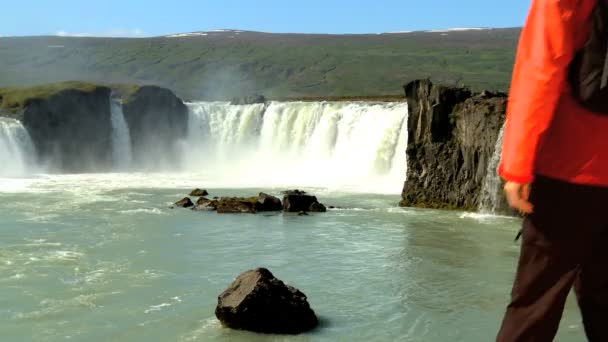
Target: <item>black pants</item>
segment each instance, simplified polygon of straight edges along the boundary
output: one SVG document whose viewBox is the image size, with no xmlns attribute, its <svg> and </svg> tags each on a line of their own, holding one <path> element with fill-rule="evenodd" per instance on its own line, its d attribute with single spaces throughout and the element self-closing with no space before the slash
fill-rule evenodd
<svg viewBox="0 0 608 342">
<path fill-rule="evenodd" d="M 608 342 L 608 188 L 577 185 L 538 176 L 532 185 L 530 200 L 534 206 L 534 213 L 524 219 L 521 253 L 512 293 L 512 299 L 507 309 L 502 326 L 497 338 L 498 342 L 522 342 L 533 341 L 538 342 L 553 341 L 563 313 L 565 302 L 572 286 L 574 286 L 588 339 L 592 342 Z"/>
</svg>

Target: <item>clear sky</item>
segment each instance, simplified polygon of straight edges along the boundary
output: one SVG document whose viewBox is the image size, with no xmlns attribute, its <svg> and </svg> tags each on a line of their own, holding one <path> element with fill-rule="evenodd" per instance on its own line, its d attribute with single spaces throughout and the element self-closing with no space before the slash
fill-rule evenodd
<svg viewBox="0 0 608 342">
<path fill-rule="evenodd" d="M 110 36 L 151 36 L 175 33 L 221 29 L 235 29 L 274 32 L 322 33 L 371 33 L 469 27 L 513 27 L 523 25 L 530 0 L 328 0 L 112 0 L 95 1 L 87 0 L 17 0 L 4 3 L 0 12 L 0 36 L 46 35 L 50 34 Z"/>
</svg>

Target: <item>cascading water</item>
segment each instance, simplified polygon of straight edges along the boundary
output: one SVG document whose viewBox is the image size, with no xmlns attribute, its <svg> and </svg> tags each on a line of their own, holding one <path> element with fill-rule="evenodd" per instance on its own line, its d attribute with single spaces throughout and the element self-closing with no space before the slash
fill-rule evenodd
<svg viewBox="0 0 608 342">
<path fill-rule="evenodd" d="M 111 113 L 112 135 L 112 153 L 114 169 L 118 171 L 125 171 L 130 168 L 132 159 L 131 140 L 128 126 L 125 120 L 122 108 L 122 104 L 119 100 L 111 99 Z"/>
<path fill-rule="evenodd" d="M 482 186 L 482 190 L 480 198 L 479 211 L 483 213 L 491 214 L 496 212 L 499 202 L 499 196 L 501 196 L 501 181 L 496 171 L 501 158 L 504 129 L 504 124 L 498 136 L 493 155 L 488 164 L 485 178 Z"/>
<path fill-rule="evenodd" d="M 22 177 L 32 172 L 34 167 L 35 153 L 35 148 L 27 131 L 19 121 L 6 118 L 0 118 L 0 161 L 2 161 L 2 166 L 0 166 L 0 177 Z"/>
<path fill-rule="evenodd" d="M 188 170 L 203 170 L 233 186 L 316 186 L 348 190 L 390 193 L 399 193 L 405 179 L 406 164 L 405 155 L 407 140 L 407 105 L 403 103 L 319 102 L 272 102 L 266 105 L 262 104 L 236 106 L 217 102 L 189 103 L 190 110 L 188 143 L 190 147 L 186 155 Z"/>
</svg>

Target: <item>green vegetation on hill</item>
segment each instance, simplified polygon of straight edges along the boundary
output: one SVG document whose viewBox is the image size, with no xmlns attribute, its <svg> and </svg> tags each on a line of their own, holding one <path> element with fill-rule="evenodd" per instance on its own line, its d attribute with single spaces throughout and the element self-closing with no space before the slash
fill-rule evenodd
<svg viewBox="0 0 608 342">
<path fill-rule="evenodd" d="M 169 88 L 187 100 L 204 99 L 229 99 L 233 97 L 258 93 L 270 98 L 339 97 L 397 95 L 402 94 L 402 84 L 414 79 L 429 78 L 441 83 L 467 86 L 474 90 L 507 90 L 520 29 L 494 29 L 474 31 L 425 32 L 371 35 L 331 35 L 275 34 L 252 32 L 210 32 L 206 35 L 187 37 L 160 37 L 140 39 L 108 38 L 40 37 L 0 38 L 0 86 L 19 86 L 76 79 L 105 84 L 155 84 Z"/>
<path fill-rule="evenodd" d="M 67 81 L 65 82 L 52 83 L 30 87 L 8 87 L 0 88 L 0 110 L 11 112 L 20 110 L 26 106 L 29 101 L 39 99 L 43 100 L 59 92 L 66 90 L 76 90 L 84 92 L 94 92 L 99 86 L 95 84 L 91 83 L 75 81 Z"/>
<path fill-rule="evenodd" d="M 96 84 L 88 82 L 74 81 L 64 81 L 33 86 L 29 87 L 25 86 L 19 87 L 0 87 L 0 113 L 3 112 L 6 114 L 19 113 L 26 107 L 28 103 L 34 100 L 43 100 L 47 99 L 51 96 L 63 91 L 72 90 L 87 93 L 92 93 L 102 87 L 110 88 L 120 96 L 123 102 L 127 103 L 130 99 L 141 87 L 140 85 L 126 84 L 109 85 L 103 84 Z"/>
</svg>

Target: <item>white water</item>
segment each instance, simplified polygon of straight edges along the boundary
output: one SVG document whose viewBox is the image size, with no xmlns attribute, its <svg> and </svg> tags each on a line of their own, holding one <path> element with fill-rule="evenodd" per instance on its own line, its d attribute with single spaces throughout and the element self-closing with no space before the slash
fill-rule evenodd
<svg viewBox="0 0 608 342">
<path fill-rule="evenodd" d="M 22 177 L 33 171 L 34 163 L 35 148 L 27 131 L 19 121 L 0 117 L 0 177 Z"/>
<path fill-rule="evenodd" d="M 113 99 L 111 101 L 111 113 L 112 135 L 112 152 L 114 169 L 118 171 L 125 171 L 130 168 L 132 159 L 131 142 L 129 130 L 128 126 L 125 120 L 122 108 L 122 104 L 118 101 Z"/>
<path fill-rule="evenodd" d="M 499 133 L 492 157 L 488 164 L 486 172 L 486 176 L 483 183 L 481 196 L 480 198 L 479 211 L 483 213 L 495 213 L 497 209 L 499 196 L 501 196 L 501 181 L 496 171 L 501 158 L 504 129 L 504 124 Z"/>
<path fill-rule="evenodd" d="M 403 103 L 313 102 L 272 102 L 267 105 L 262 104 L 235 106 L 220 102 L 190 103 L 189 131 L 186 170 L 205 170 L 235 186 L 309 186 L 358 191 L 369 191 L 385 193 L 399 193 L 404 185 L 406 167 L 405 153 L 407 142 L 407 105 Z"/>
</svg>

